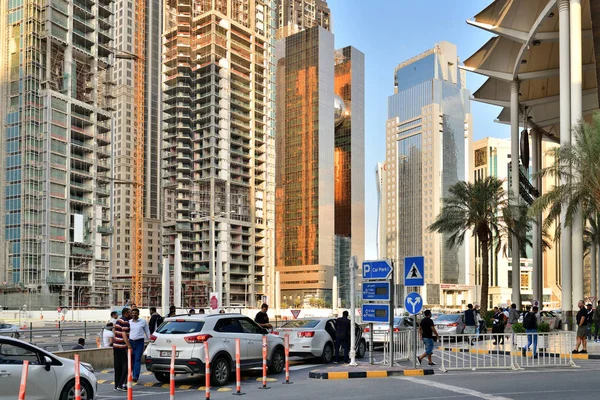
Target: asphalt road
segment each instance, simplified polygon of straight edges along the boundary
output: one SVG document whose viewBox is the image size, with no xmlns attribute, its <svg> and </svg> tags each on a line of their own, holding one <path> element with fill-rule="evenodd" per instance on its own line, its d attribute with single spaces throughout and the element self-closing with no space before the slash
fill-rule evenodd
<svg viewBox="0 0 600 400">
<path fill-rule="evenodd" d="M 511 399 L 537 399 L 542 397 L 546 400 L 573 398 L 597 398 L 597 394 L 600 390 L 600 380 L 594 378 L 600 373 L 600 362 L 591 360 L 587 361 L 578 361 L 579 368 L 537 369 L 522 371 L 452 371 L 445 374 L 437 370 L 434 376 L 412 377 L 394 377 L 379 379 L 313 380 L 308 378 L 308 372 L 312 369 L 323 367 L 318 364 L 301 364 L 292 366 L 291 379 L 294 383 L 290 385 L 281 384 L 285 379 L 283 374 L 271 377 L 268 390 L 258 389 L 261 385 L 260 371 L 251 371 L 243 374 L 242 390 L 245 399 L 283 398 L 293 400 L 304 400 L 308 398 L 323 399 L 413 399 L 421 400 L 474 399 L 502 400 Z M 139 382 L 134 388 L 134 398 L 160 399 L 169 399 L 169 387 L 154 386 L 155 381 L 152 375 L 142 375 Z M 175 399 L 191 400 L 205 397 L 204 389 L 200 386 L 203 382 L 203 377 L 188 379 L 179 378 Z M 126 398 L 126 393 L 115 392 L 111 383 L 112 374 L 97 372 L 98 378 L 104 382 L 99 385 L 99 399 L 119 399 Z M 232 384 L 211 392 L 211 399 L 230 399 L 236 387 Z"/>
</svg>

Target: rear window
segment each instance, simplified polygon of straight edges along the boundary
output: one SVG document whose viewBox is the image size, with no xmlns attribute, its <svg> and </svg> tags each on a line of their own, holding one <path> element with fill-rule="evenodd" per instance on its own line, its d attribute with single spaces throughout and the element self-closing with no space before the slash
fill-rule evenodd
<svg viewBox="0 0 600 400">
<path fill-rule="evenodd" d="M 435 320 L 439 322 L 446 321 L 455 321 L 461 316 L 458 314 L 454 314 L 456 315 L 441 315 Z"/>
<path fill-rule="evenodd" d="M 200 332 L 204 325 L 204 321 L 166 321 L 160 326 L 156 332 L 160 334 L 183 334 Z"/>
<path fill-rule="evenodd" d="M 290 321 L 286 323 L 281 327 L 283 328 L 313 328 L 317 326 L 319 324 L 320 320 L 293 320 L 295 321 Z"/>
</svg>

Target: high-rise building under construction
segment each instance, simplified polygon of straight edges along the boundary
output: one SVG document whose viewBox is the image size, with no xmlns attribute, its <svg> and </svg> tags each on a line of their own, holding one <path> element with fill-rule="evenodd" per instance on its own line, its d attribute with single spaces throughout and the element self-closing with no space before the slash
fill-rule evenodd
<svg viewBox="0 0 600 400">
<path fill-rule="evenodd" d="M 222 293 L 222 305 L 227 306 L 246 305 L 255 306 L 265 294 L 271 294 L 274 281 L 271 273 L 273 264 L 274 194 L 274 132 L 273 45 L 276 17 L 275 1 L 249 0 L 169 0 L 165 3 L 163 71 L 164 118 L 163 133 L 163 177 L 165 212 L 165 222 L 163 226 L 164 253 L 172 266 L 181 259 L 182 282 L 201 282 L 207 282 L 210 289 Z M 190 301 L 184 290 L 182 307 Z"/>
<path fill-rule="evenodd" d="M 33 0 L 13 1 L 1 0 L 0 5 L 0 140 L 1 144 L 0 167 L 0 282 L 5 296 L 3 305 L 21 307 L 23 303 L 13 304 L 10 294 L 21 290 L 46 296 L 30 296 L 31 306 L 50 307 L 60 305 L 99 306 L 107 303 L 109 291 L 109 244 L 111 231 L 109 206 L 111 159 L 111 120 L 113 108 L 113 79 L 111 67 L 114 60 L 113 37 L 113 0 Z"/>
</svg>

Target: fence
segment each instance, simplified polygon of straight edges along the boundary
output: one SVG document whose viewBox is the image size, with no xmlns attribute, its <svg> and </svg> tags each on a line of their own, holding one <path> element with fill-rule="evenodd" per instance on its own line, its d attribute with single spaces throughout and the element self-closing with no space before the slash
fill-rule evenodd
<svg viewBox="0 0 600 400">
<path fill-rule="evenodd" d="M 64 327 L 71 325 L 58 322 L 55 328 L 46 327 L 35 328 L 31 322 L 24 330 L 22 328 L 15 332 L 1 332 L 0 336 L 10 336 L 33 344 L 50 351 L 58 351 L 69 350 L 76 344 L 79 338 L 83 338 L 87 341 L 85 348 L 95 348 L 96 344 L 95 339 L 101 332 L 105 324 L 75 323 L 79 326 L 73 327 Z"/>
<path fill-rule="evenodd" d="M 393 348 L 393 363 L 398 363 L 404 361 L 412 360 L 413 359 L 415 343 L 414 340 L 414 332 L 411 330 L 401 330 L 393 332 L 392 350 Z M 384 333 L 384 342 L 383 351 L 384 355 L 383 360 L 379 364 L 390 365 L 390 347 L 389 332 Z M 417 351 L 417 356 L 424 352 L 424 343 L 417 337 L 416 343 Z"/>
<path fill-rule="evenodd" d="M 441 359 L 440 371 L 454 370 L 503 369 L 511 369 L 516 370 L 534 367 L 576 366 L 572 359 L 571 351 L 574 347 L 574 332 L 554 331 L 556 332 L 525 334 L 513 334 L 509 335 L 501 334 L 474 335 L 466 334 L 447 336 L 441 336 L 438 350 L 438 354 Z"/>
</svg>

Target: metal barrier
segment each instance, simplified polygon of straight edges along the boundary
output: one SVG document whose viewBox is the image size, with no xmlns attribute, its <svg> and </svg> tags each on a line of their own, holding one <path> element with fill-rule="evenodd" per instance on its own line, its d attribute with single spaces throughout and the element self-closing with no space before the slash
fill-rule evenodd
<svg viewBox="0 0 600 400">
<path fill-rule="evenodd" d="M 414 332 L 411 330 L 402 330 L 393 332 L 393 362 L 396 363 L 413 359 L 414 339 Z M 377 364 L 389 365 L 390 361 L 390 347 L 389 332 L 384 333 L 383 360 Z M 424 352 L 424 346 L 423 341 L 417 338 L 416 344 L 417 350 L 417 356 Z"/>
<path fill-rule="evenodd" d="M 574 336 L 572 332 L 555 331 L 546 333 L 523 333 L 507 335 L 499 333 L 482 336 L 466 334 L 441 336 L 437 350 L 433 353 L 441 358 L 440 370 L 444 371 L 453 370 L 502 369 L 516 370 L 535 367 L 576 366 L 572 359 L 571 350 L 574 346 Z M 538 344 L 534 352 L 534 344 L 536 339 Z M 527 346 L 530 338 L 531 345 Z"/>
</svg>

